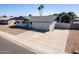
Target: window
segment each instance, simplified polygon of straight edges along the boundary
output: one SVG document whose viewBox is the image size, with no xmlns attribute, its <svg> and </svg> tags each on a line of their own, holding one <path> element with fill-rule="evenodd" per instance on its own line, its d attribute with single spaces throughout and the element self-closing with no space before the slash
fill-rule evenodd
<svg viewBox="0 0 79 59">
<path fill-rule="evenodd" d="M 16 23 L 17 22 L 13 23 L 16 24 Z"/>
<path fill-rule="evenodd" d="M 27 22 L 26 21 L 22 21 L 23 24 Z"/>
<path fill-rule="evenodd" d="M 16 21 L 16 23 L 21 23 L 18 21 Z"/>
</svg>

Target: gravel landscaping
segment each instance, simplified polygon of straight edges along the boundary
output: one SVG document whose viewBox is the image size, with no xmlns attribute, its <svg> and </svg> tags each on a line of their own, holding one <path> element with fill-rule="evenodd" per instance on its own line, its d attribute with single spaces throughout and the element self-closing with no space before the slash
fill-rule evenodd
<svg viewBox="0 0 79 59">
<path fill-rule="evenodd" d="M 68 39 L 66 45 L 66 50 L 65 48 L 66 52 L 73 53 L 79 53 L 79 30 L 70 30 L 69 33 Z"/>
<path fill-rule="evenodd" d="M 0 25 L 0 31 L 2 31 L 12 34 L 17 35 L 26 31 L 25 29 L 14 28 L 10 28 L 8 25 Z"/>
</svg>

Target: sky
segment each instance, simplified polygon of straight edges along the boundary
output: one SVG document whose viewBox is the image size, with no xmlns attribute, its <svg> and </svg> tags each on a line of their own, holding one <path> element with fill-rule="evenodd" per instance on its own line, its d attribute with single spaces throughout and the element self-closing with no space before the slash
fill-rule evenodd
<svg viewBox="0 0 79 59">
<path fill-rule="evenodd" d="M 38 7 L 42 4 L 0 4 L 0 16 L 6 15 L 9 16 L 29 16 L 27 15 L 32 14 L 34 16 L 39 16 L 39 14 Z M 44 4 L 43 14 L 44 16 L 47 15 L 51 15 L 55 13 L 68 12 L 75 12 L 79 17 L 79 4 Z"/>
</svg>

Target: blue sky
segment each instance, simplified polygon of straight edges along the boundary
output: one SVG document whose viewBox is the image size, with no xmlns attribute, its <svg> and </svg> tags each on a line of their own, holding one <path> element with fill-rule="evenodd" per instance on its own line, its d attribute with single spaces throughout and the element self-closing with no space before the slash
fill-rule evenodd
<svg viewBox="0 0 79 59">
<path fill-rule="evenodd" d="M 0 15 L 3 16 L 1 15 L 14 16 L 29 16 L 27 15 L 32 14 L 34 16 L 39 16 L 38 6 L 41 4 L 0 4 Z M 55 13 L 68 12 L 72 11 L 75 12 L 79 17 L 79 4 L 44 4 L 43 16 L 44 15 L 50 15 Z"/>
</svg>

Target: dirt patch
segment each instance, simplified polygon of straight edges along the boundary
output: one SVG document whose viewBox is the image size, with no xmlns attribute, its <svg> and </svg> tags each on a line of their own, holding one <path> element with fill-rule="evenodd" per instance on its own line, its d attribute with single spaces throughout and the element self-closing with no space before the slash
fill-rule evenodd
<svg viewBox="0 0 79 59">
<path fill-rule="evenodd" d="M 5 25 L 0 25 L 0 31 L 2 31 L 12 34 L 17 35 L 26 31 L 28 30 L 16 28 L 10 28 L 9 26 Z"/>
<path fill-rule="evenodd" d="M 79 53 L 79 30 L 69 30 L 69 34 L 67 42 L 65 49 L 65 51 L 71 53 L 75 53 L 73 54 Z"/>
</svg>

